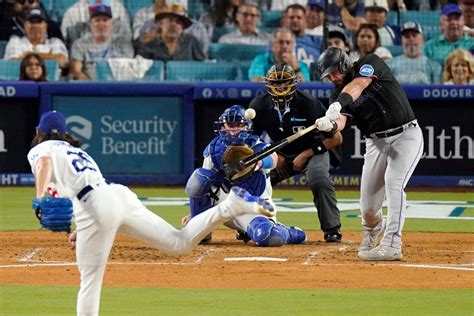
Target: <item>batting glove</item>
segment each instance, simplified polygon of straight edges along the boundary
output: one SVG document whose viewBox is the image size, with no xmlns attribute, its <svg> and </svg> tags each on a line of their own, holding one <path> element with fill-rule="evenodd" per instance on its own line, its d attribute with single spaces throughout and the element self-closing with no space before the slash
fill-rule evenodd
<svg viewBox="0 0 474 316">
<path fill-rule="evenodd" d="M 339 102 L 335 102 L 331 104 L 326 112 L 326 116 L 332 121 L 336 121 L 340 116 L 341 105 Z"/>
<path fill-rule="evenodd" d="M 316 126 L 319 131 L 321 131 L 328 132 L 332 130 L 334 125 L 331 121 L 328 116 L 325 116 L 316 120 Z"/>
</svg>

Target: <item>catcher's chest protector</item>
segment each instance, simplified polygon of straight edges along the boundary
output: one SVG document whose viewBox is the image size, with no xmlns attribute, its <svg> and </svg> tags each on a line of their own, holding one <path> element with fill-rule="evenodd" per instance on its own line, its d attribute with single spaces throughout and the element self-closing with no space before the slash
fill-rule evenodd
<svg viewBox="0 0 474 316">
<path fill-rule="evenodd" d="M 247 190 L 253 195 L 259 196 L 265 191 L 266 183 L 266 175 L 264 171 L 258 170 L 251 175 L 247 177 L 241 181 L 236 183 L 232 183 L 229 179 L 224 179 L 225 185 L 229 188 L 236 185 Z M 209 145 L 209 154 L 214 165 L 220 172 L 223 172 L 222 157 L 225 151 L 230 144 L 227 144 L 224 139 L 220 137 L 215 137 Z M 245 139 L 244 143 L 252 148 L 258 141 L 258 136 L 252 135 Z"/>
</svg>

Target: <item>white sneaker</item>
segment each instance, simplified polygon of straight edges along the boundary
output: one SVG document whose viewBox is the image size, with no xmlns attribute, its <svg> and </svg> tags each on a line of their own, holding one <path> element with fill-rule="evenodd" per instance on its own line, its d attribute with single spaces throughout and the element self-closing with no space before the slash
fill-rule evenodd
<svg viewBox="0 0 474 316">
<path fill-rule="evenodd" d="M 269 217 L 275 216 L 275 210 L 273 206 L 268 202 L 262 198 L 251 195 L 248 191 L 242 188 L 238 187 L 232 187 L 225 201 L 229 206 L 233 210 L 237 213 L 235 216 L 246 214 L 254 214 L 263 215 Z"/>
<path fill-rule="evenodd" d="M 394 247 L 380 245 L 379 246 L 367 251 L 359 251 L 358 255 L 360 259 L 371 261 L 392 261 L 401 260 L 403 257 L 402 250 L 397 248 L 392 248 Z"/>
<path fill-rule="evenodd" d="M 363 237 L 360 245 L 358 250 L 361 251 L 368 251 L 376 247 L 378 240 L 382 237 L 385 230 L 386 224 L 386 219 L 382 219 L 382 223 L 378 226 L 372 229 L 365 229 Z"/>
</svg>

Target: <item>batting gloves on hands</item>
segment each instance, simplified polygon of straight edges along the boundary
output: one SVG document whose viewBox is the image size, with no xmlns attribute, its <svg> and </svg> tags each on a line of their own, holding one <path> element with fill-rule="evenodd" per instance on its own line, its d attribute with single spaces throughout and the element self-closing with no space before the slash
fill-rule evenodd
<svg viewBox="0 0 474 316">
<path fill-rule="evenodd" d="M 339 102 L 335 102 L 331 104 L 326 112 L 326 117 L 328 117 L 330 121 L 336 121 L 340 116 L 341 105 Z"/>
<path fill-rule="evenodd" d="M 331 121 L 327 115 L 316 120 L 316 126 L 319 131 L 329 132 L 330 131 L 333 129 L 334 125 Z"/>
</svg>

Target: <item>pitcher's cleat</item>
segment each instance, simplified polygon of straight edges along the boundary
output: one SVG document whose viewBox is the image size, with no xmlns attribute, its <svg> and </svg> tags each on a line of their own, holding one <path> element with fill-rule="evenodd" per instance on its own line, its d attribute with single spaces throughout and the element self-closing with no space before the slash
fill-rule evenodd
<svg viewBox="0 0 474 316">
<path fill-rule="evenodd" d="M 239 240 L 243 241 L 245 244 L 249 244 L 248 243 L 251 239 L 247 233 L 239 230 L 236 233 L 236 239 Z"/>
<path fill-rule="evenodd" d="M 307 237 L 305 232 L 301 229 L 300 228 L 291 226 L 292 227 L 288 227 L 289 236 L 287 242 L 289 244 L 302 244 L 306 242 L 307 241 Z"/>
<path fill-rule="evenodd" d="M 269 217 L 275 216 L 275 210 L 273 206 L 267 201 L 259 197 L 253 196 L 246 190 L 242 188 L 238 187 L 232 187 L 230 191 L 228 196 L 225 201 L 239 213 L 238 215 L 249 214 L 256 214 L 263 215 Z"/>
<path fill-rule="evenodd" d="M 359 251 L 358 255 L 361 259 L 369 261 L 395 261 L 402 260 L 403 256 L 401 249 L 395 248 L 388 246 L 381 245 L 379 246 L 367 251 Z"/>
<path fill-rule="evenodd" d="M 382 219 L 381 223 L 375 227 L 371 229 L 365 229 L 361 243 L 359 247 L 359 251 L 368 251 L 376 247 L 377 244 L 379 240 L 383 235 L 385 230 L 386 224 L 386 219 Z"/>
<path fill-rule="evenodd" d="M 211 243 L 212 239 L 212 233 L 210 233 L 202 239 L 199 243 L 201 245 L 209 245 Z"/>
</svg>

